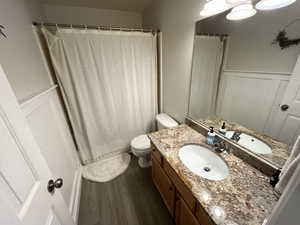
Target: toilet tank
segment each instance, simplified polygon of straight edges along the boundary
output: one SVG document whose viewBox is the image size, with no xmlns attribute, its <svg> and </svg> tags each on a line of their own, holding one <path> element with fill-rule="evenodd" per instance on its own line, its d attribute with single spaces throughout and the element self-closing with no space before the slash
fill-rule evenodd
<svg viewBox="0 0 300 225">
<path fill-rule="evenodd" d="M 172 128 L 178 126 L 178 123 L 168 115 L 164 113 L 160 113 L 162 114 L 158 114 L 156 117 L 157 124 L 158 130 L 169 128 Z"/>
</svg>

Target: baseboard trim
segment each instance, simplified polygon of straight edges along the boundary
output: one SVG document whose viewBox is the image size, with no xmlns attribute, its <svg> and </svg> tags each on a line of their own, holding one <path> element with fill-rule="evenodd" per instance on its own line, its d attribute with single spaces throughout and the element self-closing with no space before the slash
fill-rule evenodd
<svg viewBox="0 0 300 225">
<path fill-rule="evenodd" d="M 79 169 L 75 172 L 73 185 L 72 190 L 71 198 L 69 208 L 69 210 L 74 221 L 76 225 L 78 224 L 79 209 L 80 203 L 81 192 L 82 176 L 82 169 L 81 165 Z"/>
</svg>

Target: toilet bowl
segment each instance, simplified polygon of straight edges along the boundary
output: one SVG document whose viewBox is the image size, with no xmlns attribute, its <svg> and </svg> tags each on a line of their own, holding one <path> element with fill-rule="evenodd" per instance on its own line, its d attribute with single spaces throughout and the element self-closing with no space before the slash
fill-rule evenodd
<svg viewBox="0 0 300 225">
<path fill-rule="evenodd" d="M 151 160 L 150 155 L 151 147 L 150 140 L 147 135 L 143 134 L 136 137 L 131 141 L 131 148 L 132 152 L 138 159 L 139 166 L 143 168 L 147 168 L 147 167 L 151 166 Z M 158 130 L 169 128 L 172 128 L 178 126 L 178 123 L 168 115 L 163 113 L 157 115 L 156 118 Z"/>
<path fill-rule="evenodd" d="M 138 157 L 138 162 L 140 167 L 145 168 L 151 166 L 150 153 L 150 139 L 146 136 L 148 135 L 142 135 L 135 137 L 131 142 L 131 149 L 134 155 Z"/>
</svg>

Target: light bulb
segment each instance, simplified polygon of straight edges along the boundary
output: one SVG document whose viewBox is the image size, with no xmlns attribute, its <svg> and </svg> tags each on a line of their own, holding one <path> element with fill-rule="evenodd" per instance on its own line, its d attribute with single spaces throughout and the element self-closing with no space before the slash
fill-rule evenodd
<svg viewBox="0 0 300 225">
<path fill-rule="evenodd" d="M 234 6 L 242 4 L 246 2 L 248 2 L 248 0 L 226 0 L 227 4 Z"/>
<path fill-rule="evenodd" d="M 215 15 L 219 13 L 223 12 L 229 8 L 229 6 L 226 2 L 225 0 L 211 0 L 206 3 L 204 7 L 200 13 L 200 16 L 205 17 L 207 17 Z"/>
<path fill-rule="evenodd" d="M 285 7 L 294 3 L 297 0 L 262 0 L 255 5 L 256 9 L 261 10 L 271 10 L 280 8 Z"/>
<path fill-rule="evenodd" d="M 250 3 L 244 3 L 246 4 L 239 5 L 233 8 L 229 14 L 225 17 L 229 20 L 240 20 L 245 19 L 251 17 L 255 15 L 257 11 L 254 9 L 252 4 Z"/>
</svg>

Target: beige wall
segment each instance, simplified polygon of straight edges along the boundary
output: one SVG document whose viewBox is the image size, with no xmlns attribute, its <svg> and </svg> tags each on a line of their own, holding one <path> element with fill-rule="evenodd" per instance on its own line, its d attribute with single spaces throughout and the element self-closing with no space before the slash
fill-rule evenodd
<svg viewBox="0 0 300 225">
<path fill-rule="evenodd" d="M 6 27 L 5 32 L 8 37 L 7 39 L 0 37 L 0 62 L 19 101 L 32 95 L 50 86 L 50 83 L 44 66 L 40 54 L 31 25 L 33 20 L 39 20 L 42 18 L 40 5 L 33 0 L 0 0 L 1 7 L 0 8 L 0 24 Z"/>
<path fill-rule="evenodd" d="M 44 4 L 43 7 L 43 11 L 45 15 L 45 21 L 55 23 L 77 24 L 100 25 L 113 25 L 118 26 L 137 27 L 141 26 L 142 22 L 142 15 L 138 13 L 134 12 L 120 11 L 115 10 L 99 9 L 94 8 L 74 7 L 63 6 Z"/>
<path fill-rule="evenodd" d="M 151 6 L 144 11 L 143 16 L 143 22 L 145 26 L 157 26 L 163 33 L 163 92 L 163 110 L 179 121 L 183 121 L 188 109 L 189 86 L 191 69 L 193 42 L 195 23 L 200 18 L 199 13 L 204 1 L 198 0 L 191 0 L 187 1 L 179 0 L 154 0 Z"/>
</svg>

